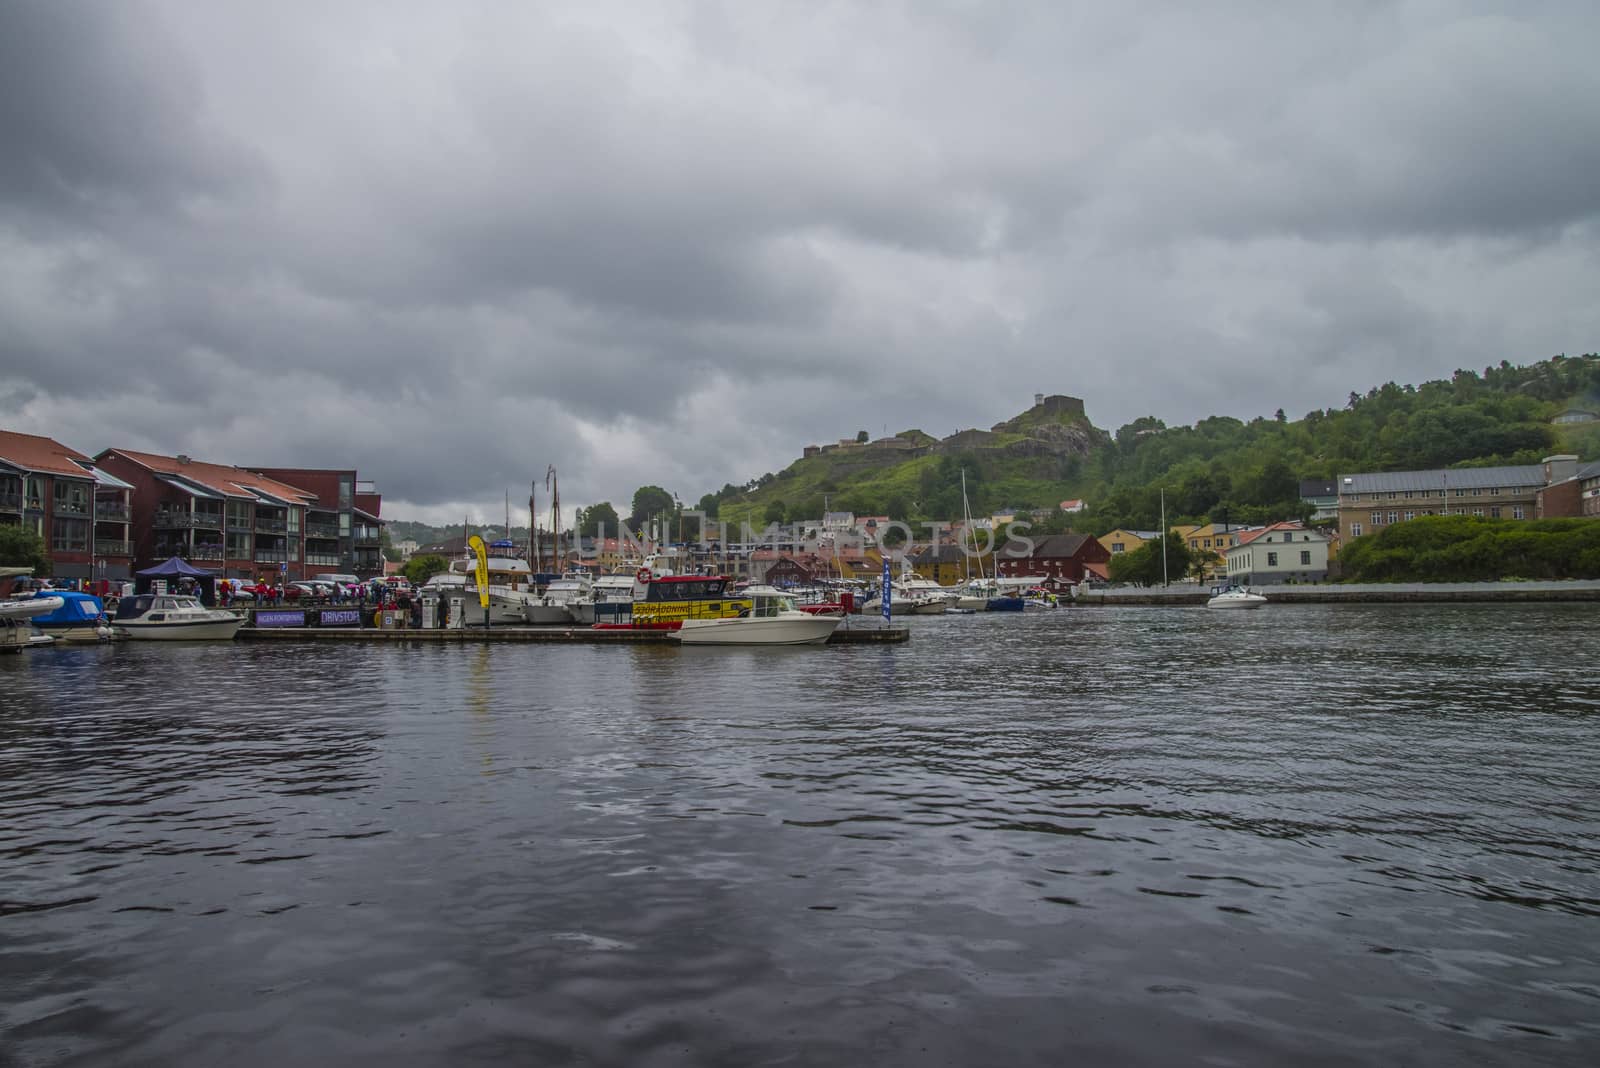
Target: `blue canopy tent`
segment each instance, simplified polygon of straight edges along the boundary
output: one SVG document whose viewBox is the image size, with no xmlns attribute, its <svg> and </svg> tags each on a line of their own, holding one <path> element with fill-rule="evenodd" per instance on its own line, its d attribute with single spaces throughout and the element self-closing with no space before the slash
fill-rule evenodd
<svg viewBox="0 0 1600 1068">
<path fill-rule="evenodd" d="M 199 589 L 202 603 L 208 606 L 216 606 L 216 574 L 196 568 L 180 558 L 175 556 L 153 567 L 136 572 L 136 594 L 150 593 L 155 579 L 166 579 L 170 588 L 175 587 L 178 580 L 185 578 L 192 579 Z"/>
</svg>

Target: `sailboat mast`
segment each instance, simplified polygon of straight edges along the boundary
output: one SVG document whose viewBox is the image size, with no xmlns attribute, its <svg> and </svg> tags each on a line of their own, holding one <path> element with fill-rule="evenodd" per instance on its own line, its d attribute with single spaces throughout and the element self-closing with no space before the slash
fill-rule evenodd
<svg viewBox="0 0 1600 1068">
<path fill-rule="evenodd" d="M 530 544 L 529 559 L 531 563 L 536 549 L 536 536 L 535 483 L 530 482 L 530 494 L 528 503 L 530 522 Z"/>
</svg>

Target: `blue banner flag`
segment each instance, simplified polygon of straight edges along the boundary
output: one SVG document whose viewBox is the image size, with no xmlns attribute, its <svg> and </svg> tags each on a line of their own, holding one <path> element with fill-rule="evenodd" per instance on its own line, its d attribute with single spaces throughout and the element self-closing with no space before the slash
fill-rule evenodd
<svg viewBox="0 0 1600 1068">
<path fill-rule="evenodd" d="M 882 613 L 885 621 L 891 621 L 891 604 L 892 590 L 890 564 L 889 559 L 886 555 L 883 559 L 882 580 Z"/>
</svg>

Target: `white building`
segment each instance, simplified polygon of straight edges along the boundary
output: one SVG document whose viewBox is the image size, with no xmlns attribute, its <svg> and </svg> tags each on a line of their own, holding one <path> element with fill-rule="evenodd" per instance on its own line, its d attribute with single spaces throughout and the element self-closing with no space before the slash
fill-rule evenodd
<svg viewBox="0 0 1600 1068">
<path fill-rule="evenodd" d="M 1238 542 L 1226 551 L 1227 577 L 1231 583 L 1247 586 L 1320 581 L 1327 576 L 1330 538 L 1326 535 L 1297 523 L 1283 522 L 1239 534 Z"/>
</svg>

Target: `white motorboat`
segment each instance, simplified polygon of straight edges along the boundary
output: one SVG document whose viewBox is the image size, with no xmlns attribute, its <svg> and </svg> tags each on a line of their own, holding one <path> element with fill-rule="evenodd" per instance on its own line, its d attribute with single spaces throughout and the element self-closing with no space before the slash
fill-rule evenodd
<svg viewBox="0 0 1600 1068">
<path fill-rule="evenodd" d="M 16 652 L 33 645 L 50 644 L 54 639 L 38 634 L 33 625 L 33 618 L 54 612 L 62 608 L 65 603 L 62 597 L 46 595 L 0 601 L 0 652 Z"/>
<path fill-rule="evenodd" d="M 535 624 L 569 624 L 575 622 L 592 624 L 594 615 L 593 608 L 592 581 L 586 573 L 570 573 L 551 581 L 527 608 L 527 622 Z M 582 608 L 587 608 L 587 622 L 583 617 Z"/>
<path fill-rule="evenodd" d="M 1213 589 L 1213 596 L 1205 603 L 1208 609 L 1256 609 L 1267 603 L 1267 598 L 1263 595 L 1255 593 L 1247 588 L 1235 585 L 1224 588 L 1220 587 Z"/>
<path fill-rule="evenodd" d="M 488 622 L 492 625 L 522 625 L 531 621 L 529 610 L 540 601 L 531 568 L 526 560 L 510 554 L 499 542 L 490 546 L 487 561 Z M 461 600 L 461 612 L 459 616 L 451 609 L 452 626 L 483 626 L 486 620 L 476 580 L 476 560 L 470 556 L 451 562 L 450 573 L 461 576 L 461 585 L 441 581 L 442 576 L 434 576 L 427 585 L 440 589 L 446 600 Z M 562 610 L 556 622 L 567 621 L 566 613 Z"/>
<path fill-rule="evenodd" d="M 131 640 L 231 640 L 245 620 L 231 611 L 207 608 L 194 596 L 171 594 L 143 594 L 121 599 L 113 624 L 115 630 Z"/>
<path fill-rule="evenodd" d="M 684 620 L 677 632 L 679 643 L 705 645 L 808 645 L 825 643 L 843 620 L 843 616 L 806 613 L 799 609 L 793 598 L 776 592 L 746 592 L 753 606 L 736 617 Z"/>
<path fill-rule="evenodd" d="M 899 614 L 915 614 L 922 615 L 945 614 L 948 609 L 955 605 L 956 597 L 955 591 L 944 587 L 930 579 L 915 573 L 907 561 L 902 561 L 900 578 L 891 583 L 891 612 Z M 869 600 L 863 610 L 869 614 L 882 610 L 882 597 L 881 593 Z"/>
</svg>

